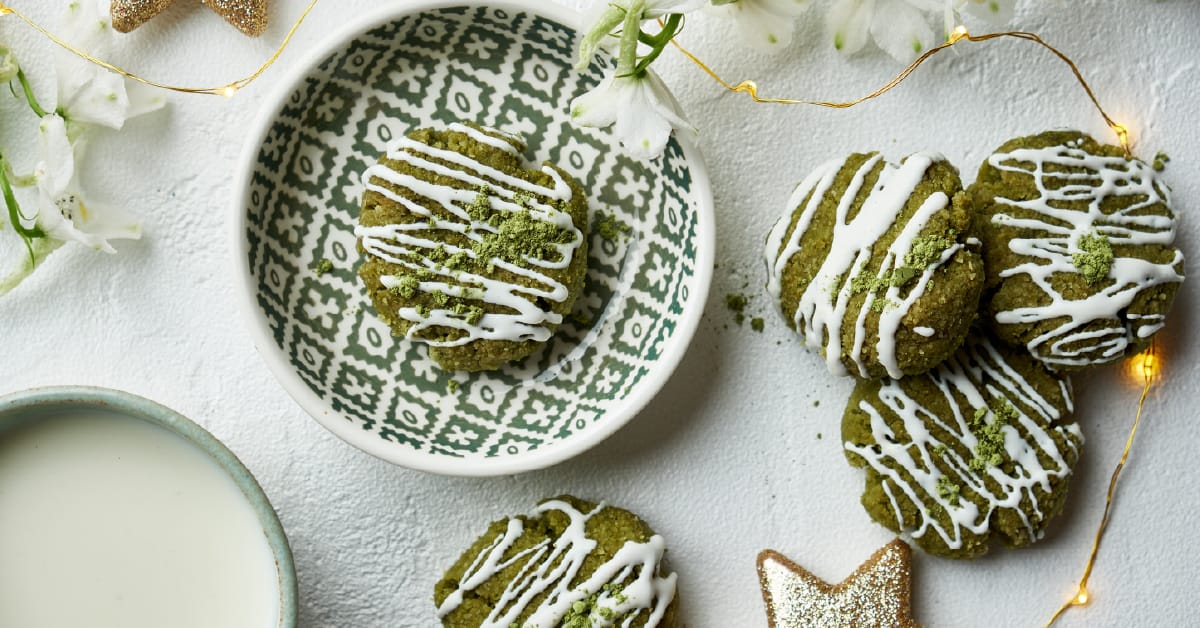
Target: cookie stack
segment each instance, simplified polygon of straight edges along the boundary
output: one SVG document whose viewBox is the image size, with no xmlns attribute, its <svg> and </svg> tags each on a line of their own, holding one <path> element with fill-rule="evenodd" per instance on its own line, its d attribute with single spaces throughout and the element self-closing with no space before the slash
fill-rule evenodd
<svg viewBox="0 0 1200 628">
<path fill-rule="evenodd" d="M 1057 131 L 1007 141 L 982 164 L 975 184 L 964 190 L 956 169 L 937 153 L 918 153 L 893 166 L 877 154 L 858 154 L 822 165 L 799 185 L 767 240 L 768 290 L 780 305 L 787 324 L 822 355 L 831 372 L 859 378 L 843 419 L 843 440 L 848 461 L 868 471 L 862 503 L 874 519 L 935 554 L 964 559 L 985 554 L 993 534 L 1011 546 L 1024 546 L 1040 538 L 1047 522 L 1060 511 L 1083 438 L 1074 419 L 1069 372 L 1113 363 L 1141 351 L 1162 326 L 1184 276 L 1183 255 L 1174 247 L 1175 217 L 1168 205 L 1168 190 L 1152 167 L 1077 131 Z"/>
</svg>

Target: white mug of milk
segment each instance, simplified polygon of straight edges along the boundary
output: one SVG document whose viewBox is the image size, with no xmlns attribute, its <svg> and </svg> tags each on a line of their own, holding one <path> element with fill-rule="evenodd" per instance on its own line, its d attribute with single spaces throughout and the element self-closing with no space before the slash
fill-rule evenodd
<svg viewBox="0 0 1200 628">
<path fill-rule="evenodd" d="M 294 628 L 296 619 L 296 584 L 292 558 L 282 527 L 261 488 L 238 459 L 206 430 L 165 407 L 125 393 L 95 388 L 53 388 L 32 390 L 0 398 L 0 625 L 27 628 L 87 627 L 92 628 Z"/>
</svg>

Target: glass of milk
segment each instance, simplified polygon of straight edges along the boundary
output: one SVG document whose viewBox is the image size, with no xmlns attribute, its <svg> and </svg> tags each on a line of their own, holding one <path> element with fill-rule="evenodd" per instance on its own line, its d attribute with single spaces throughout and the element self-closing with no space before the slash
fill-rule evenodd
<svg viewBox="0 0 1200 628">
<path fill-rule="evenodd" d="M 119 391 L 75 387 L 31 390 L 0 398 L 0 626 L 35 628 L 86 626 L 93 628 L 294 628 L 296 621 L 296 583 L 291 553 L 284 532 L 265 494 L 242 463 L 212 435 L 196 424 L 159 404 Z"/>
</svg>

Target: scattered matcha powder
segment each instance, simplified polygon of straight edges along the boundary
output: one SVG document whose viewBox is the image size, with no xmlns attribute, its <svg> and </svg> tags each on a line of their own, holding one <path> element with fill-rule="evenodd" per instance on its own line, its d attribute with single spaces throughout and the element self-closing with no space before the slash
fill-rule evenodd
<svg viewBox="0 0 1200 628">
<path fill-rule="evenodd" d="M 316 274 L 318 276 L 322 276 L 327 273 L 331 272 L 334 268 L 332 261 L 326 258 L 322 258 L 313 265 L 312 269 Z"/>
<path fill-rule="evenodd" d="M 898 307 L 898 303 L 886 298 L 878 298 L 871 302 L 870 310 L 874 312 L 880 313 L 893 308 Z"/>
<path fill-rule="evenodd" d="M 1092 285 L 1102 282 L 1107 276 L 1114 262 L 1114 254 L 1108 238 L 1102 234 L 1095 233 L 1082 236 L 1078 245 L 1081 252 L 1074 254 L 1072 258 L 1073 263 L 1088 284 Z"/>
<path fill-rule="evenodd" d="M 456 380 L 450 380 L 448 383 L 448 390 L 450 394 L 456 393 L 459 387 L 459 382 Z"/>
<path fill-rule="evenodd" d="M 903 268 L 911 269 L 914 273 L 908 278 L 910 279 L 939 260 L 945 251 L 956 243 L 957 234 L 952 232 L 948 235 L 933 234 L 916 238 L 909 252 L 905 255 Z"/>
<path fill-rule="evenodd" d="M 764 331 L 765 325 L 765 320 L 761 317 L 755 317 L 751 319 L 750 324 L 752 330 L 760 333 Z"/>
<path fill-rule="evenodd" d="M 397 275 L 398 284 L 389 288 L 389 292 L 402 298 L 409 299 L 413 297 L 419 288 L 420 281 L 416 277 L 409 275 Z"/>
<path fill-rule="evenodd" d="M 866 292 L 878 294 L 892 287 L 903 287 L 922 274 L 925 269 L 939 261 L 946 250 L 956 244 L 957 233 L 952 232 L 947 235 L 934 234 L 916 238 L 903 261 L 903 265 L 878 276 L 867 274 L 857 274 L 851 280 L 850 285 L 851 295 Z M 878 313 L 889 306 L 885 304 L 871 306 Z"/>
<path fill-rule="evenodd" d="M 478 259 L 489 260 L 495 259 L 516 264 L 522 264 L 525 258 L 547 259 L 549 255 L 558 253 L 557 245 L 570 242 L 573 236 L 570 232 L 554 224 L 536 219 L 529 211 L 519 211 L 504 216 L 497 228 L 498 232 L 485 235 L 484 239 L 474 247 Z"/>
<path fill-rule="evenodd" d="M 480 186 L 477 190 L 477 194 L 474 200 L 466 209 L 469 217 L 475 222 L 488 222 L 493 212 L 490 201 L 491 191 L 485 186 Z"/>
<path fill-rule="evenodd" d="M 731 293 L 726 295 L 725 299 L 727 308 L 735 314 L 735 321 L 738 325 L 742 325 L 746 320 L 745 310 L 748 304 L 749 300 L 744 294 L 738 293 Z"/>
<path fill-rule="evenodd" d="M 1152 165 L 1152 167 L 1155 171 L 1160 172 L 1164 170 L 1166 166 L 1166 164 L 1170 162 L 1170 157 L 1164 152 L 1160 151 L 1156 153 Z"/>
<path fill-rule="evenodd" d="M 612 608 L 598 605 L 601 592 L 597 592 L 582 600 L 578 600 L 574 602 L 563 617 L 558 627 L 563 628 L 592 628 L 596 625 L 591 619 L 593 615 L 600 617 L 606 625 L 615 619 L 620 619 Z M 624 589 L 622 585 L 609 583 L 602 587 L 602 592 L 618 605 L 623 604 L 628 599 L 620 592 Z"/>
<path fill-rule="evenodd" d="M 936 489 L 939 496 L 947 501 L 951 506 L 956 507 L 960 505 L 959 497 L 961 489 L 960 485 L 955 482 L 946 476 L 940 476 L 936 484 Z"/>
<path fill-rule="evenodd" d="M 1018 417 L 1016 410 L 1006 400 L 995 400 L 990 405 L 994 420 L 987 424 L 986 419 L 989 408 L 978 408 L 971 422 L 971 427 L 978 440 L 974 450 L 974 456 L 968 464 L 969 468 L 976 472 L 981 472 L 990 466 L 997 466 L 1005 462 L 1006 454 L 1004 447 L 1005 436 L 1003 428 Z"/>
<path fill-rule="evenodd" d="M 630 233 L 632 229 L 630 225 L 618 218 L 613 214 L 598 212 L 595 226 L 595 230 L 605 241 L 616 241 L 619 237 Z"/>
</svg>

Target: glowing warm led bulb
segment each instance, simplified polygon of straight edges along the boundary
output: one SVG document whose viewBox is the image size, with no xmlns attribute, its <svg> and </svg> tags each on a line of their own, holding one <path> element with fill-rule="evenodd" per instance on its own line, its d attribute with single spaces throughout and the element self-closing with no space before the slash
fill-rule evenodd
<svg viewBox="0 0 1200 628">
<path fill-rule="evenodd" d="M 968 37 L 969 33 L 966 27 L 960 24 L 954 28 L 951 32 L 949 40 L 952 44 L 964 38 Z"/>
<path fill-rule="evenodd" d="M 226 98 L 230 98 L 235 95 L 239 88 L 235 84 L 230 84 L 220 89 L 219 92 L 220 95 Z"/>
<path fill-rule="evenodd" d="M 1127 360 L 1125 364 L 1125 371 L 1127 377 L 1137 383 L 1141 383 L 1147 380 L 1155 378 L 1159 373 L 1162 367 L 1161 360 L 1158 355 L 1150 350 L 1147 350 Z"/>
<path fill-rule="evenodd" d="M 1085 589 L 1081 589 L 1077 594 L 1072 601 L 1073 605 L 1082 606 L 1088 604 L 1090 597 L 1089 592 Z"/>
</svg>

